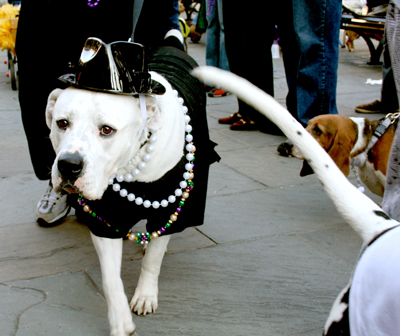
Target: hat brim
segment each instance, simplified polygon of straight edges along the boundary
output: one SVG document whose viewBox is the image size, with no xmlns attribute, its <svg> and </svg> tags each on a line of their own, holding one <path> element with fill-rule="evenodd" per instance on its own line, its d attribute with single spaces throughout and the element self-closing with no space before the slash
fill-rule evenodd
<svg viewBox="0 0 400 336">
<path fill-rule="evenodd" d="M 76 78 L 75 74 L 66 74 L 57 78 L 64 83 L 73 87 L 86 90 L 104 93 L 124 95 L 132 96 L 136 97 L 139 96 L 140 92 L 123 92 L 116 90 L 107 89 L 103 89 L 92 87 L 85 86 L 80 84 L 76 83 Z M 160 83 L 152 79 L 151 83 L 150 90 L 143 94 L 150 95 L 163 95 L 166 91 L 165 87 Z"/>
</svg>

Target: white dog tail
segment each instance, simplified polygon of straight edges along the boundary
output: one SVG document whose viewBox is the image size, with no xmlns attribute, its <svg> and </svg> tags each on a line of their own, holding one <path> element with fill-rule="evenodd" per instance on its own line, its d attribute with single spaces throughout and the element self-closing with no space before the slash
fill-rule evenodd
<svg viewBox="0 0 400 336">
<path fill-rule="evenodd" d="M 389 218 L 375 203 L 351 184 L 325 151 L 291 114 L 272 97 L 246 80 L 226 71 L 211 67 L 200 67 L 193 70 L 193 75 L 210 84 L 222 86 L 229 91 L 236 94 L 238 98 L 255 108 L 277 125 L 302 153 L 314 171 L 325 190 L 346 222 L 359 234 L 364 241 L 368 243 L 382 232 L 399 224 L 399 222 Z"/>
</svg>

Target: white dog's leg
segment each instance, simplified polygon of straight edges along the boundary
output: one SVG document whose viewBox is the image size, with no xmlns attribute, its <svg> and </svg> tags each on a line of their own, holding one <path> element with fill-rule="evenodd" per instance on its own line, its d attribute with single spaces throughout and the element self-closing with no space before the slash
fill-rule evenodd
<svg viewBox="0 0 400 336">
<path fill-rule="evenodd" d="M 133 323 L 132 316 L 124 290 L 122 280 L 120 276 L 122 255 L 122 239 L 111 239 L 98 237 L 92 234 L 91 235 L 92 239 L 100 261 L 104 294 L 106 298 L 108 306 L 108 315 L 110 327 L 110 332 L 111 336 L 124 336 L 132 334 L 135 330 L 135 324 Z"/>
<path fill-rule="evenodd" d="M 137 287 L 136 288 L 135 293 L 130 303 L 130 306 L 133 311 L 139 315 L 155 312 L 158 306 L 158 277 L 160 272 L 161 264 L 171 235 L 167 235 L 151 240 L 147 248 L 142 262 L 141 271 Z"/>
</svg>

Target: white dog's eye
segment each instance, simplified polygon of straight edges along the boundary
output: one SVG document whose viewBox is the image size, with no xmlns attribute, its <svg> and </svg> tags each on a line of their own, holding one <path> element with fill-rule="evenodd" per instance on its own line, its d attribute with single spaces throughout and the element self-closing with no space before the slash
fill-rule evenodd
<svg viewBox="0 0 400 336">
<path fill-rule="evenodd" d="M 62 119 L 60 120 L 58 120 L 57 123 L 58 127 L 64 130 L 68 127 L 69 123 L 68 120 Z"/>
<path fill-rule="evenodd" d="M 115 130 L 111 127 L 106 125 L 102 127 L 100 131 L 101 134 L 104 135 L 109 135 L 115 132 Z"/>
</svg>

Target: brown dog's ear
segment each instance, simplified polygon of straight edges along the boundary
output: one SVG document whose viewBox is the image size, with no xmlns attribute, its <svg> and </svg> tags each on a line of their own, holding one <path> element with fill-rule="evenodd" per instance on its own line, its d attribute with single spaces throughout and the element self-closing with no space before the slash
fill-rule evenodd
<svg viewBox="0 0 400 336">
<path fill-rule="evenodd" d="M 314 174 L 314 172 L 310 165 L 309 164 L 305 159 L 303 162 L 303 164 L 302 168 L 300 172 L 300 176 L 303 177 L 309 175 Z"/>
<path fill-rule="evenodd" d="M 342 171 L 345 176 L 348 176 L 350 171 L 350 153 L 353 145 L 352 140 L 347 132 L 343 130 L 338 129 L 338 131 L 336 134 L 331 147 L 328 151 L 328 153 L 341 171 Z"/>
</svg>

